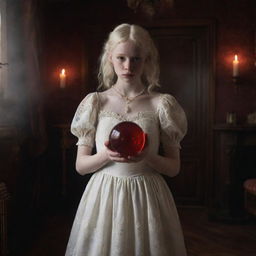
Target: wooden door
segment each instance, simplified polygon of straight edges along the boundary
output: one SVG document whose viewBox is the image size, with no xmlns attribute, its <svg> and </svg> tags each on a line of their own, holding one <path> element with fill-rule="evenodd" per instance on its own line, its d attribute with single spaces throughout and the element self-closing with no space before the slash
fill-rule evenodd
<svg viewBox="0 0 256 256">
<path fill-rule="evenodd" d="M 208 193 L 210 187 L 211 167 L 212 136 L 211 131 L 213 116 L 213 79 L 214 33 L 213 24 L 210 22 L 204 22 L 199 24 L 178 24 L 165 26 L 153 27 L 148 28 L 154 39 L 159 50 L 160 58 L 160 79 L 162 87 L 161 91 L 173 94 L 185 110 L 188 121 L 188 132 L 185 138 L 182 142 L 182 149 L 181 153 L 182 161 L 181 173 L 175 178 L 166 178 L 168 184 L 175 197 L 178 204 L 195 205 L 205 205 Z"/>
<path fill-rule="evenodd" d="M 210 21 L 202 21 L 198 22 L 190 21 L 188 22 L 177 22 L 174 24 L 163 24 L 152 26 L 142 25 L 147 28 L 154 39 L 158 48 L 160 56 L 160 63 L 161 73 L 160 78 L 162 86 L 161 91 L 169 93 L 175 96 L 185 110 L 188 120 L 188 132 L 182 143 L 182 169 L 180 174 L 176 177 L 171 179 L 166 177 L 169 186 L 173 193 L 178 204 L 195 205 L 204 205 L 207 197 L 211 172 L 211 137 L 212 139 L 211 131 L 213 115 L 213 81 L 214 33 L 214 24 Z M 86 92 L 94 91 L 97 86 L 96 72 L 98 65 L 98 59 L 105 39 L 112 26 L 105 25 L 100 29 L 93 27 L 89 29 L 90 39 L 87 43 L 88 61 L 88 78 Z"/>
</svg>

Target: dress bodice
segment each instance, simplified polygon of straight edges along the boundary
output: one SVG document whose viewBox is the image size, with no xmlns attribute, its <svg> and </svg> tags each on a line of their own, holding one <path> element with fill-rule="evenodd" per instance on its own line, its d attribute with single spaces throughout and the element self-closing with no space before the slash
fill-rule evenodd
<svg viewBox="0 0 256 256">
<path fill-rule="evenodd" d="M 187 130 L 187 122 L 185 113 L 174 97 L 168 94 L 159 94 L 159 103 L 156 110 L 137 112 L 136 114 L 129 116 L 124 116 L 114 112 L 101 109 L 98 93 L 91 93 L 85 97 L 78 107 L 71 125 L 71 132 L 78 137 L 78 146 L 85 146 L 92 147 L 96 146 L 96 150 L 99 152 L 105 147 L 104 143 L 109 139 L 109 135 L 113 127 L 120 122 L 125 121 L 132 121 L 139 125 L 147 135 L 147 147 L 146 152 L 150 154 L 157 154 L 161 142 L 163 149 L 170 147 L 180 147 L 180 142 L 184 136 Z M 121 163 L 113 162 L 104 166 L 100 171 L 109 172 L 113 175 L 118 176 L 128 176 L 151 172 L 153 171 L 146 164 L 143 160 L 136 163 Z"/>
<path fill-rule="evenodd" d="M 157 153 L 159 146 L 159 124 L 156 112 L 151 111 L 143 112 L 139 112 L 135 115 L 128 118 L 114 112 L 106 111 L 102 111 L 99 112 L 95 138 L 96 140 L 96 150 L 101 151 L 104 147 L 104 142 L 109 139 L 109 135 L 113 127 L 120 122 L 125 121 L 130 121 L 135 123 L 139 125 L 147 135 L 147 139 L 146 148 L 147 153 Z M 115 176 L 130 176 L 143 174 L 143 173 L 152 171 L 145 163 L 144 161 L 141 161 L 137 163 L 121 163 L 113 162 L 105 166 L 101 171 L 108 172 Z"/>
</svg>

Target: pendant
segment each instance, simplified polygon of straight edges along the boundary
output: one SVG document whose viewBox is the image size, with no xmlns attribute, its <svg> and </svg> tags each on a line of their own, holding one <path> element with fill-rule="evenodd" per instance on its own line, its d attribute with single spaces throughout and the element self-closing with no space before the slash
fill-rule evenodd
<svg viewBox="0 0 256 256">
<path fill-rule="evenodd" d="M 126 114 L 130 112 L 129 104 L 126 104 L 125 108 L 125 112 Z"/>
</svg>

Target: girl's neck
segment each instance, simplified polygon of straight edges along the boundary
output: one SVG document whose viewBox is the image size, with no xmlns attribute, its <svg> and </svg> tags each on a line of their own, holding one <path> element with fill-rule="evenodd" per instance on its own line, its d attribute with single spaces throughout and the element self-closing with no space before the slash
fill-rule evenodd
<svg viewBox="0 0 256 256">
<path fill-rule="evenodd" d="M 140 92 L 145 89 L 145 84 L 144 86 L 141 82 L 131 83 L 127 83 L 119 82 L 117 81 L 113 86 L 120 92 L 124 95 L 129 96 L 127 97 L 132 96 Z"/>
</svg>

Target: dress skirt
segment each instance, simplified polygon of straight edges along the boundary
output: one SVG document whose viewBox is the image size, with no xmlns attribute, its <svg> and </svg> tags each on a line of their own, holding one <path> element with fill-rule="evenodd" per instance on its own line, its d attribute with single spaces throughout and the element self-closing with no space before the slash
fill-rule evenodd
<svg viewBox="0 0 256 256">
<path fill-rule="evenodd" d="M 174 201 L 170 191 L 165 181 L 162 176 L 155 172 L 134 176 L 114 176 L 100 170 L 93 175 L 87 185 L 80 202 L 71 232 L 65 256 L 186 256 L 184 241 L 179 219 Z"/>
</svg>

